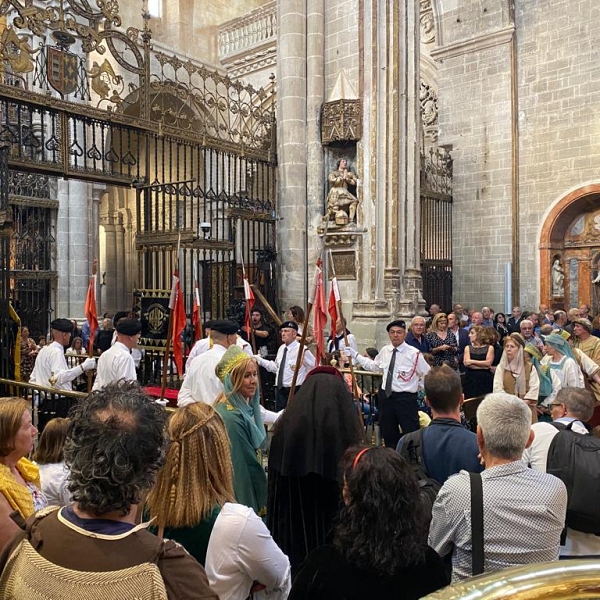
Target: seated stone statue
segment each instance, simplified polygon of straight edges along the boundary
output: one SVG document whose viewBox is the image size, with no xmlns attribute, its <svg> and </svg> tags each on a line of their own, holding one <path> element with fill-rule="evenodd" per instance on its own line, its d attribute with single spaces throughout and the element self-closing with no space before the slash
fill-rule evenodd
<svg viewBox="0 0 600 600">
<path fill-rule="evenodd" d="M 328 181 L 332 185 L 327 197 L 327 210 L 326 219 L 334 218 L 337 225 L 344 225 L 355 220 L 357 207 L 359 202 L 357 198 L 348 190 L 348 186 L 357 186 L 357 175 L 348 169 L 347 160 L 343 158 L 338 161 L 337 169 L 329 174 Z"/>
</svg>

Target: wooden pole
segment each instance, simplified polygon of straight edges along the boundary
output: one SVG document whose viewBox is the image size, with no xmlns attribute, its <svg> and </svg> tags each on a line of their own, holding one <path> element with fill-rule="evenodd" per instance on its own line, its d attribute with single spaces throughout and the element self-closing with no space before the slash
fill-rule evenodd
<svg viewBox="0 0 600 600">
<path fill-rule="evenodd" d="M 255 294 L 255 295 L 261 302 L 277 326 L 278 327 L 282 324 L 282 320 L 277 314 L 271 306 L 266 298 L 255 284 L 251 284 L 251 287 Z"/>
<path fill-rule="evenodd" d="M 295 388 L 297 380 L 299 369 L 302 363 L 306 346 L 306 340 L 309 320 L 313 307 L 313 303 L 309 302 L 307 306 L 307 312 L 305 318 L 305 325 L 302 332 L 300 343 L 300 347 L 298 353 L 289 395 L 288 400 L 288 404 L 293 399 L 295 392 Z"/>
<path fill-rule="evenodd" d="M 94 356 L 94 340 L 98 330 L 99 324 L 94 333 L 94 338 L 90 339 L 88 350 L 88 357 L 91 358 Z M 87 392 L 90 393 L 92 388 L 92 371 L 90 370 L 86 373 L 87 379 Z M 93 277 L 96 277 L 97 273 L 97 259 L 94 259 L 93 263 L 92 274 Z M 97 281 L 94 281 L 94 293 L 97 294 Z M 98 320 L 98 316 L 96 313 L 96 320 Z"/>
</svg>

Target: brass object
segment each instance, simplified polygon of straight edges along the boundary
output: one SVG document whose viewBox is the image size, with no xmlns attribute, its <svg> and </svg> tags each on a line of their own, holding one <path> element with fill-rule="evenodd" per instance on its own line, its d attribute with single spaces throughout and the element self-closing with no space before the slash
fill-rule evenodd
<svg viewBox="0 0 600 600">
<path fill-rule="evenodd" d="M 548 599 L 559 600 L 596 599 L 600 598 L 600 560 L 596 559 L 549 562 L 511 568 L 472 578 L 445 588 L 423 598 L 430 600 L 536 600 Z"/>
<path fill-rule="evenodd" d="M 321 136 L 323 144 L 329 144 L 333 142 L 344 141 L 357 141 L 361 139 L 362 135 L 362 104 L 360 100 L 350 99 L 341 99 L 323 103 L 321 125 Z"/>
</svg>

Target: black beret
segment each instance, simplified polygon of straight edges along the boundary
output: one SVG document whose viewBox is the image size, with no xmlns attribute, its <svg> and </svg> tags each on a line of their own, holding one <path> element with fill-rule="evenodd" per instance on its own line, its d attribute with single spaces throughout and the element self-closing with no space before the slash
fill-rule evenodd
<svg viewBox="0 0 600 600">
<path fill-rule="evenodd" d="M 136 335 L 141 332 L 142 327 L 140 321 L 136 319 L 122 319 L 116 326 L 117 333 L 125 335 L 132 336 Z"/>
<path fill-rule="evenodd" d="M 72 333 L 73 329 L 73 323 L 69 320 L 64 318 L 60 318 L 55 320 L 51 322 L 51 329 L 57 330 L 63 332 Z"/>
<path fill-rule="evenodd" d="M 296 322 L 292 321 L 285 321 L 280 325 L 279 329 L 289 328 L 298 331 L 298 325 Z"/>
<path fill-rule="evenodd" d="M 239 324 L 232 320 L 227 319 L 225 320 L 215 320 L 211 322 L 210 329 L 217 332 L 228 335 L 236 334 L 239 328 Z"/>
<path fill-rule="evenodd" d="M 398 327 L 403 329 L 406 330 L 406 324 L 404 320 L 394 320 L 387 325 L 386 330 L 388 333 L 392 327 Z"/>
<path fill-rule="evenodd" d="M 204 324 L 204 329 L 211 329 L 212 327 L 213 320 L 207 320 Z"/>
<path fill-rule="evenodd" d="M 118 311 L 115 315 L 113 319 L 113 324 L 115 327 L 117 323 L 122 319 L 128 317 L 129 313 L 128 311 Z"/>
</svg>

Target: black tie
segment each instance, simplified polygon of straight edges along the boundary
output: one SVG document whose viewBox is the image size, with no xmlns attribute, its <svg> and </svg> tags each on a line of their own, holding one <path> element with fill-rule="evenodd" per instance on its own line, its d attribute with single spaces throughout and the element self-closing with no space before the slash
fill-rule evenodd
<svg viewBox="0 0 600 600">
<path fill-rule="evenodd" d="M 385 387 L 385 393 L 386 397 L 390 397 L 392 393 L 392 388 L 393 376 L 396 358 L 397 349 L 394 348 L 391 359 L 389 365 L 388 370 Z"/>
<path fill-rule="evenodd" d="M 279 367 L 279 370 L 277 380 L 277 389 L 280 390 L 283 388 L 283 382 L 286 360 L 288 349 L 286 345 Z"/>
</svg>

